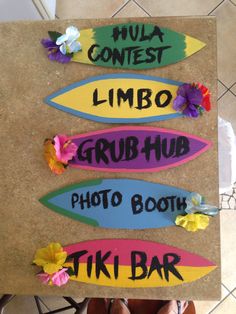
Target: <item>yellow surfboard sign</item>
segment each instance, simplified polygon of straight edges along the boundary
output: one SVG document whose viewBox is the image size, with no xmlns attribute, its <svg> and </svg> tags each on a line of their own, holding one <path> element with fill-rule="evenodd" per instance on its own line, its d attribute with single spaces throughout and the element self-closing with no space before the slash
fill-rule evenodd
<svg viewBox="0 0 236 314">
<path fill-rule="evenodd" d="M 178 87 L 184 83 L 157 77 L 133 74 L 109 74 L 90 78 L 70 85 L 49 96 L 45 100 L 46 103 L 56 108 L 83 118 L 105 123 L 138 123 L 164 120 L 182 116 L 182 114 L 173 110 L 173 101 L 176 96 Z"/>
</svg>

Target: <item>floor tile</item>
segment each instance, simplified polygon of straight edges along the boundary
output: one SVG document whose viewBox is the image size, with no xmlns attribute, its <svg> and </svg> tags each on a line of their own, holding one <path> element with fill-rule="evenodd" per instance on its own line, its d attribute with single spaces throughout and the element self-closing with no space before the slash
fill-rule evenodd
<svg viewBox="0 0 236 314">
<path fill-rule="evenodd" d="M 204 0 L 204 5 L 202 1 L 190 0 L 180 0 L 176 1 L 170 0 L 135 0 L 146 10 L 153 16 L 174 16 L 197 15 L 206 15 L 214 9 L 218 4 L 222 2 L 222 0 Z"/>
<path fill-rule="evenodd" d="M 229 91 L 221 97 L 218 102 L 218 112 L 219 116 L 228 121 L 231 123 L 235 133 L 236 135 L 236 96 L 235 96 Z"/>
<path fill-rule="evenodd" d="M 116 17 L 144 17 L 149 15 L 141 8 L 135 3 L 132 1 L 131 1 L 121 9 L 115 16 Z"/>
<path fill-rule="evenodd" d="M 4 314 L 24 314 L 28 313 L 33 314 L 38 314 L 38 312 L 36 304 L 33 296 L 17 296 L 12 300 L 10 301 L 4 309 Z M 45 312 L 47 310 L 46 308 L 42 306 L 42 308 Z"/>
<path fill-rule="evenodd" d="M 222 267 L 222 282 L 228 290 L 232 291 L 236 286 L 236 274 L 235 270 L 236 260 L 236 227 L 235 229 L 236 221 L 236 211 L 232 210 L 224 210 L 220 212 L 221 218 L 221 245 Z"/>
<path fill-rule="evenodd" d="M 230 90 L 231 90 L 234 95 L 236 96 L 236 83 L 235 83 Z"/>
<path fill-rule="evenodd" d="M 235 290 L 233 290 L 232 294 L 236 299 L 236 288 Z"/>
<path fill-rule="evenodd" d="M 235 6 L 236 4 L 236 0 L 231 0 L 231 1 Z"/>
<path fill-rule="evenodd" d="M 194 304 L 195 304 L 196 312 L 198 314 L 205 314 L 211 311 L 219 302 L 220 301 L 195 301 Z M 229 293 L 229 291 L 222 286 L 222 299 L 224 299 Z"/>
<path fill-rule="evenodd" d="M 49 297 L 41 297 L 41 298 L 46 305 L 51 309 L 49 310 L 54 310 L 56 309 L 65 307 L 70 305 L 65 299 L 61 297 L 51 296 Z M 70 314 L 75 313 L 75 309 L 73 309 L 65 311 L 65 314 Z M 83 299 L 77 298 L 73 298 L 76 302 L 80 302 L 84 300 Z"/>
<path fill-rule="evenodd" d="M 226 92 L 227 88 L 219 81 L 218 82 L 218 98 L 219 98 Z"/>
<path fill-rule="evenodd" d="M 106 18 L 110 17 L 124 5 L 128 0 L 108 0 L 110 1 L 104 0 L 91 0 L 87 1 L 81 0 L 57 0 L 56 16 L 61 19 L 80 18 Z"/>
<path fill-rule="evenodd" d="M 232 4 L 229 0 L 227 0 L 218 7 L 211 15 L 217 16 L 217 31 L 218 53 L 218 78 L 229 88 L 236 80 L 236 57 L 235 59 L 236 51 L 236 47 L 234 39 L 236 32 L 236 6 Z"/>
<path fill-rule="evenodd" d="M 234 184 L 230 191 L 226 191 L 228 192 L 221 195 L 220 194 L 221 200 L 221 208 L 224 209 L 231 209 L 236 210 L 236 194 L 235 192 L 236 188 L 236 184 Z"/>
<path fill-rule="evenodd" d="M 231 295 L 228 296 L 228 297 L 211 312 L 211 314 L 231 314 L 236 313 L 236 299 Z"/>
</svg>

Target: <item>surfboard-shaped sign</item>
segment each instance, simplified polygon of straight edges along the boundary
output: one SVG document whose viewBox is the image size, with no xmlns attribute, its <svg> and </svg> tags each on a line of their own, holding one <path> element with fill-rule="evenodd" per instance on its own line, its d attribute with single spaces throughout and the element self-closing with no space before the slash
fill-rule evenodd
<svg viewBox="0 0 236 314">
<path fill-rule="evenodd" d="M 195 158 L 207 150 L 212 145 L 209 141 L 196 136 L 174 130 L 165 129 L 153 127 L 133 126 L 126 126 L 96 131 L 94 132 L 76 135 L 68 138 L 77 146 L 77 151 L 75 157 L 69 162 L 69 166 L 82 169 L 115 172 L 151 172 L 158 171 L 178 166 Z"/>
<path fill-rule="evenodd" d="M 173 101 L 177 95 L 178 87 L 184 83 L 156 77 L 143 75 L 121 73 L 123 74 L 111 74 L 94 77 L 78 82 L 68 86 L 45 98 L 46 103 L 58 109 L 83 118 L 105 123 L 140 123 L 164 120 L 183 116 L 180 112 L 176 112 L 173 108 Z"/>
<path fill-rule="evenodd" d="M 107 228 L 141 229 L 166 227 L 175 225 L 176 216 L 185 214 L 186 202 L 186 198 L 190 195 L 189 191 L 165 185 L 138 180 L 126 179 L 99 179 L 97 180 L 85 181 L 80 183 L 71 185 L 48 194 L 39 200 L 41 203 L 54 211 L 87 224 Z"/>
<path fill-rule="evenodd" d="M 81 242 L 63 248 L 68 254 L 68 261 L 65 266 L 71 267 L 75 273 L 69 278 L 75 281 L 92 284 L 107 286 L 129 288 L 166 287 L 174 286 L 192 282 L 205 276 L 216 268 L 216 265 L 210 261 L 196 254 L 191 253 L 179 248 L 155 242 L 146 241 L 135 239 L 104 239 Z"/>
<path fill-rule="evenodd" d="M 138 23 L 134 23 L 117 24 L 109 25 L 90 29 L 80 30 L 80 36 L 78 39 L 83 49 L 73 54 L 72 61 L 100 66 L 116 68 L 133 69 L 139 70 L 160 67 L 179 62 L 203 48 L 205 43 L 197 39 L 182 33 L 176 32 L 170 29 L 159 26 L 155 24 Z"/>
</svg>

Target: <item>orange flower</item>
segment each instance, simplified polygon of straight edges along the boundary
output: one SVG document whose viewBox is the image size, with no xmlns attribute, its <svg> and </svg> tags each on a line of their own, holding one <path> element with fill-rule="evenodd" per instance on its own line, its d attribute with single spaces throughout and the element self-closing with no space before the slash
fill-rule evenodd
<svg viewBox="0 0 236 314">
<path fill-rule="evenodd" d="M 66 169 L 66 165 L 65 165 L 61 162 L 57 160 L 55 148 L 52 140 L 51 139 L 47 139 L 44 143 L 44 155 L 47 162 L 52 172 L 56 174 L 62 174 Z"/>
</svg>

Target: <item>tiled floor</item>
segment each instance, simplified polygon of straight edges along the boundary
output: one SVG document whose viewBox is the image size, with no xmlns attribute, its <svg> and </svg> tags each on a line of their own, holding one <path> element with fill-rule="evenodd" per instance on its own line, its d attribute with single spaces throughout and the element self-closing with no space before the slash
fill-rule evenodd
<svg viewBox="0 0 236 314">
<path fill-rule="evenodd" d="M 218 20 L 218 79 L 219 112 L 220 116 L 231 122 L 236 133 L 236 23 L 236 0 L 127 0 L 57 0 L 57 18 L 87 18 L 141 16 L 158 16 L 177 15 L 181 16 L 190 15 L 216 15 Z M 196 302 L 197 314 L 236 314 L 236 226 L 236 204 L 236 185 L 229 194 L 221 195 L 221 205 L 223 210 L 221 211 L 222 267 L 222 299 L 220 302 L 210 301 L 212 302 L 200 301 Z M 15 297 L 12 301 L 6 308 L 4 314 L 23 314 L 27 313 L 32 314 L 37 313 L 35 304 L 33 298 L 25 297 Z M 42 298 L 46 306 L 45 308 L 55 309 L 57 307 L 66 305 L 65 301 L 60 298 L 48 298 Z M 74 313 L 74 311 L 68 311 L 64 313 Z"/>
</svg>

